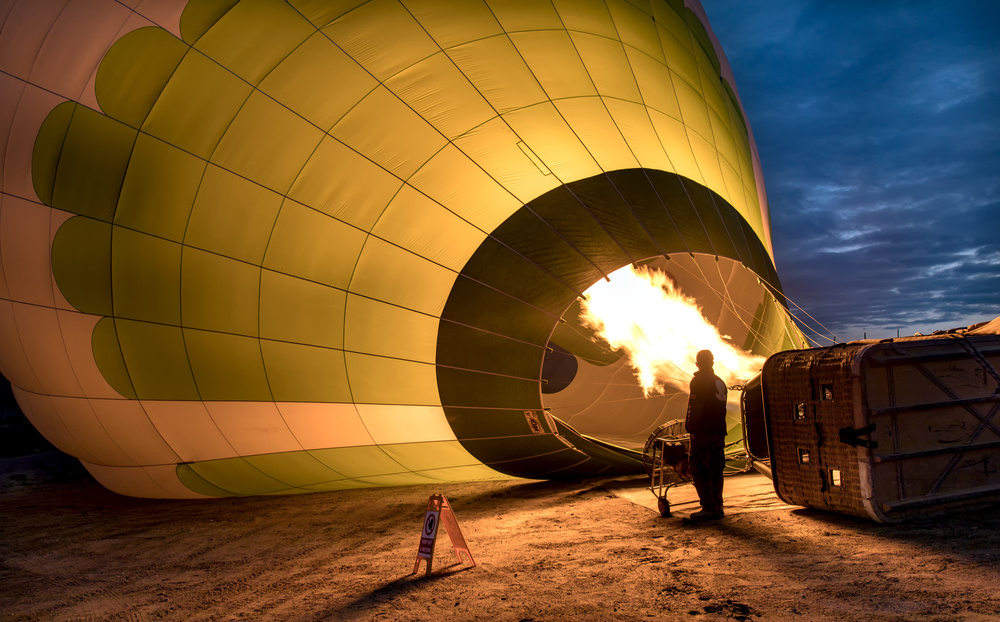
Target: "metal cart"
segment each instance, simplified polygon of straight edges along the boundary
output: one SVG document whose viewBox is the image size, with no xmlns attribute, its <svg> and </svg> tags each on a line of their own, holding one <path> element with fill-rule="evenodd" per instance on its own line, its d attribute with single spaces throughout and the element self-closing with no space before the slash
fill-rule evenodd
<svg viewBox="0 0 1000 622">
<path fill-rule="evenodd" d="M 687 472 L 687 460 L 689 445 L 689 436 L 685 430 L 685 420 L 673 420 L 658 427 L 648 438 L 644 447 L 644 462 L 650 481 L 650 490 L 657 498 L 657 505 L 660 516 L 671 517 L 670 505 L 667 495 L 670 488 L 691 481 L 691 477 Z"/>
<path fill-rule="evenodd" d="M 674 420 L 662 425 L 649 436 L 644 447 L 643 459 L 650 482 L 649 490 L 657 497 L 657 508 L 662 517 L 671 517 L 671 506 L 667 496 L 670 488 L 693 481 L 688 469 L 688 454 L 690 446 L 690 438 L 685 429 L 685 420 Z M 757 462 L 745 452 L 732 453 L 735 447 L 742 444 L 745 440 L 741 439 L 728 443 L 725 448 L 726 456 L 725 477 L 745 472 L 753 468 L 761 469 Z M 696 500 L 686 503 L 698 503 Z"/>
</svg>

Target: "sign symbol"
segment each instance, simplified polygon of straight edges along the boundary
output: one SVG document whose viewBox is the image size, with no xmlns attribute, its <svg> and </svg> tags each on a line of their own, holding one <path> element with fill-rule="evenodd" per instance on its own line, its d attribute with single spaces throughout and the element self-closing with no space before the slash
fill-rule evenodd
<svg viewBox="0 0 1000 622">
<path fill-rule="evenodd" d="M 428 537 L 433 534 L 436 521 L 436 518 L 434 514 L 428 514 L 425 523 L 425 533 Z"/>
</svg>

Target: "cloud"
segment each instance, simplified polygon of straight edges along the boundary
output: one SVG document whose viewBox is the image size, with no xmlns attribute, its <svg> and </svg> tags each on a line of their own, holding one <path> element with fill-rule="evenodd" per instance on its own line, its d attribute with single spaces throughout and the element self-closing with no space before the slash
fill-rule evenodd
<svg viewBox="0 0 1000 622">
<path fill-rule="evenodd" d="M 769 199 L 777 269 L 788 297 L 841 339 L 888 336 L 960 326 L 1000 315 L 1000 80 L 1000 40 L 990 26 L 1000 23 L 1000 2 L 834 2 L 702 0 L 713 27 L 727 53 L 760 152 Z"/>
</svg>

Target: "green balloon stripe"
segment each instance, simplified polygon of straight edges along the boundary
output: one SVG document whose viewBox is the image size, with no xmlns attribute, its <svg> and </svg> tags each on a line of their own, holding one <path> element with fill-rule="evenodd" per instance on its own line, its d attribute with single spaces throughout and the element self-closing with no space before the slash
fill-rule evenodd
<svg viewBox="0 0 1000 622">
<path fill-rule="evenodd" d="M 232 496 L 299 493 L 340 490 L 372 486 L 391 486 L 432 483 L 452 480 L 460 472 L 465 479 L 494 479 L 502 476 L 470 459 L 468 455 L 455 440 L 366 447 L 351 447 L 278 453 L 178 464 L 177 475 L 181 482 L 194 492 L 210 496 Z"/>
</svg>

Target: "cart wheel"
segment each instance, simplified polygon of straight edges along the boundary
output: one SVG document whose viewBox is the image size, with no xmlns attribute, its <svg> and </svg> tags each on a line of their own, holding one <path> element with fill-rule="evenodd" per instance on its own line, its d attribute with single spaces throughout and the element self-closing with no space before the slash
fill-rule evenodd
<svg viewBox="0 0 1000 622">
<path fill-rule="evenodd" d="M 661 517 L 670 517 L 671 515 L 669 500 L 665 497 L 660 497 L 658 500 L 658 509 Z"/>
</svg>

